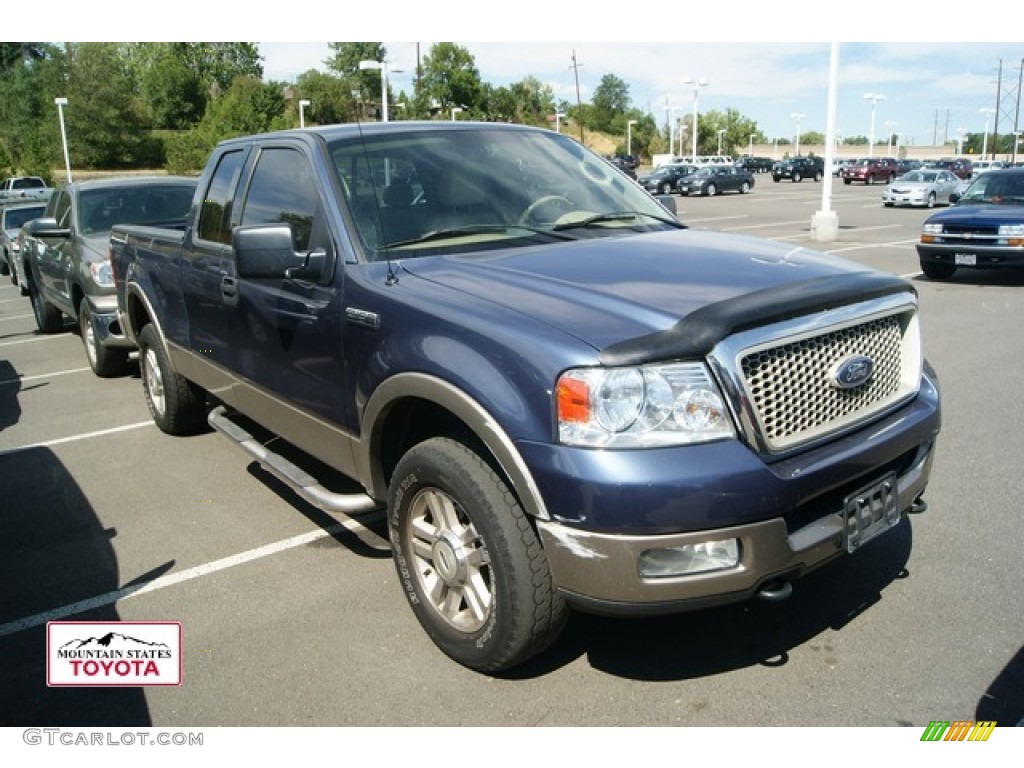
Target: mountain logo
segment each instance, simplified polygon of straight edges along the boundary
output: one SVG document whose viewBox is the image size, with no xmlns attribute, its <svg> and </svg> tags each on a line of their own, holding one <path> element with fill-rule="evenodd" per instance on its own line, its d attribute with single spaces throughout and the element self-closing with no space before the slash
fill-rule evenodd
<svg viewBox="0 0 1024 768">
<path fill-rule="evenodd" d="M 181 623 L 174 622 L 48 622 L 47 627 L 47 684 L 51 686 L 180 686 L 182 669 L 181 646 Z"/>
</svg>

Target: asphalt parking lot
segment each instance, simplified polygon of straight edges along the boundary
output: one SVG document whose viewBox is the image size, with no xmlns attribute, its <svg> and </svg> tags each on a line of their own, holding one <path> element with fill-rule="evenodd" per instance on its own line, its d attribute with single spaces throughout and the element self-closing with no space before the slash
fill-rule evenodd
<svg viewBox="0 0 1024 768">
<path fill-rule="evenodd" d="M 29 302 L 4 279 L 0 298 L 0 725 L 131 726 L 904 726 L 922 729 L 932 720 L 993 720 L 1010 726 L 1024 718 L 1024 623 L 1019 490 L 1024 444 L 1024 410 L 1018 393 L 1024 377 L 1024 274 L 964 272 L 941 284 L 920 275 L 913 246 L 927 210 L 882 208 L 880 187 L 833 185 L 832 207 L 839 213 L 839 238 L 830 244 L 810 241 L 810 219 L 821 206 L 821 184 L 773 182 L 760 174 L 752 194 L 678 200 L 678 216 L 691 226 L 777 240 L 830 253 L 906 277 L 919 292 L 926 356 L 940 374 L 944 421 L 925 512 L 912 518 L 858 552 L 796 583 L 793 598 L 782 604 L 752 603 L 663 618 L 626 621 L 574 614 L 564 635 L 545 655 L 507 677 L 489 677 L 465 670 L 443 656 L 423 633 L 401 594 L 379 517 L 337 520 L 301 501 L 215 433 L 172 439 L 151 425 L 137 374 L 107 381 L 92 376 L 74 326 L 52 337 L 37 334 Z M 46 688 L 45 622 L 58 619 L 182 622 L 183 684 L 168 688 Z"/>
</svg>

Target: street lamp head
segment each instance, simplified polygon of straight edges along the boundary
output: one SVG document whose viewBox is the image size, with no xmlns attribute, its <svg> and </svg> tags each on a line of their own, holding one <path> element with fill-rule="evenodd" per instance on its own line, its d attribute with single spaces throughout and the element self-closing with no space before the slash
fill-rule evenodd
<svg viewBox="0 0 1024 768">
<path fill-rule="evenodd" d="M 372 60 L 361 60 L 358 64 L 359 70 L 380 70 L 384 68 L 384 63 Z"/>
<path fill-rule="evenodd" d="M 307 99 L 300 99 L 298 103 L 300 107 L 306 107 L 311 105 L 311 101 Z"/>
<path fill-rule="evenodd" d="M 68 106 L 68 99 L 64 97 L 58 97 L 54 99 L 55 105 L 60 106 Z"/>
<path fill-rule="evenodd" d="M 866 93 L 863 98 L 866 100 L 870 100 L 875 103 L 885 100 L 886 97 L 884 95 L 871 93 Z"/>
</svg>

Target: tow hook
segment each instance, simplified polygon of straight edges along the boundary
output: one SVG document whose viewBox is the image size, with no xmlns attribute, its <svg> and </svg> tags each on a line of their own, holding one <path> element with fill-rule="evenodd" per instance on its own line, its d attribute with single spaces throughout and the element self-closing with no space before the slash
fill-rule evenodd
<svg viewBox="0 0 1024 768">
<path fill-rule="evenodd" d="M 760 588 L 757 594 L 760 598 L 770 602 L 780 602 L 786 600 L 792 595 L 793 589 L 791 581 L 783 579 L 777 579 L 767 583 Z"/>
</svg>

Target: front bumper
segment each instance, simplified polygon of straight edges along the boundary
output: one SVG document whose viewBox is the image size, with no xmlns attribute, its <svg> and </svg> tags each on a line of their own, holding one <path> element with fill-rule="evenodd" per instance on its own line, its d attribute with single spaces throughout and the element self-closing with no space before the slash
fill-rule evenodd
<svg viewBox="0 0 1024 768">
<path fill-rule="evenodd" d="M 907 513 L 924 492 L 929 478 L 940 417 L 937 389 L 926 379 L 919 398 L 879 422 L 798 456 L 768 466 L 750 452 L 744 461 L 734 441 L 698 447 L 692 456 L 677 454 L 674 465 L 676 487 L 667 478 L 674 466 L 663 466 L 652 451 L 647 458 L 630 469 L 627 459 L 600 452 L 593 465 L 569 461 L 563 467 L 581 488 L 579 499 L 547 504 L 550 510 L 564 512 L 537 523 L 556 585 L 570 603 L 584 610 L 614 615 L 671 613 L 749 599 L 770 582 L 797 578 L 844 553 L 843 498 L 890 472 L 896 473 L 898 512 Z M 639 564 L 642 552 L 724 540 L 739 540 L 739 562 L 735 567 L 685 576 L 643 577 Z M 600 467 L 612 477 L 602 484 L 596 477 Z M 564 511 L 582 505 L 572 520 Z M 540 477 L 540 488 L 551 486 L 551 478 Z M 610 524 L 619 519 L 618 531 Z"/>
<path fill-rule="evenodd" d="M 124 334 L 123 326 L 117 309 L 116 296 L 100 296 L 98 297 L 88 297 L 92 325 L 97 344 L 106 348 L 114 348 L 135 349 L 136 345 Z"/>
<path fill-rule="evenodd" d="M 916 247 L 920 262 L 924 262 L 982 268 L 1024 268 L 1024 247 L 1016 246 L 992 246 L 979 243 L 970 243 L 964 242 L 948 244 L 919 242 Z"/>
</svg>

